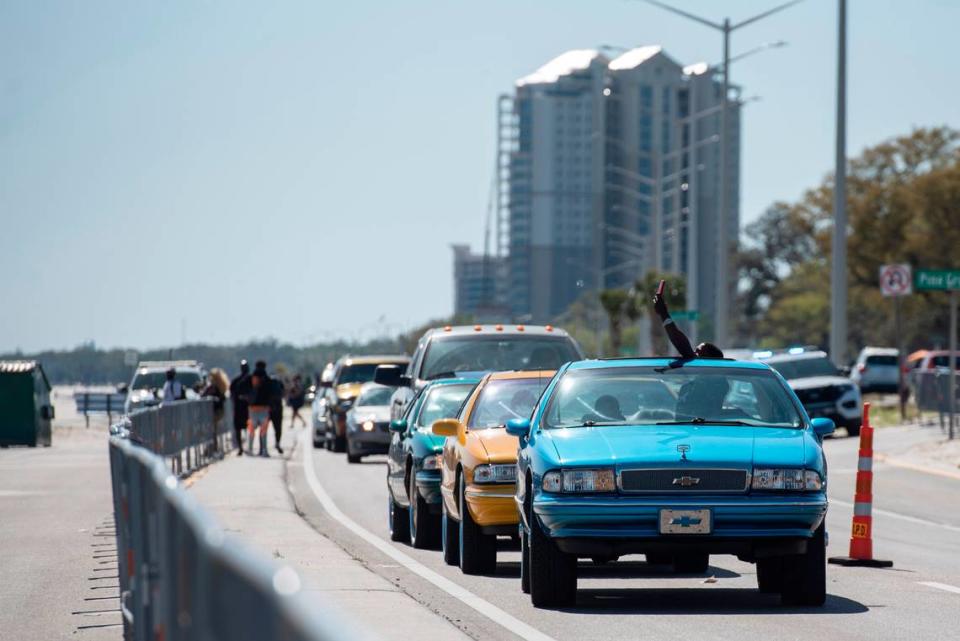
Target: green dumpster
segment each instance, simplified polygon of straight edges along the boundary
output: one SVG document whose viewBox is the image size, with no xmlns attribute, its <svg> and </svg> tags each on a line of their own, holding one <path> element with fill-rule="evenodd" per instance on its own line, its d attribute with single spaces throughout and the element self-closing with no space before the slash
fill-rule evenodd
<svg viewBox="0 0 960 641">
<path fill-rule="evenodd" d="M 34 361 L 0 361 L 0 446 L 5 447 L 9 445 L 51 446 L 51 423 L 54 416 L 54 409 L 50 402 L 50 386 L 40 364 Z"/>
</svg>

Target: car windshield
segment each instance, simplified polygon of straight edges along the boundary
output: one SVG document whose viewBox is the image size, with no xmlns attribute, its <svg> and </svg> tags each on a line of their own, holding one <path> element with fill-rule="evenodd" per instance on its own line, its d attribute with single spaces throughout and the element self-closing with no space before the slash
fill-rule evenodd
<svg viewBox="0 0 960 641">
<path fill-rule="evenodd" d="M 567 362 L 581 359 L 572 339 L 564 336 L 552 337 L 522 335 L 510 336 L 472 336 L 440 338 L 432 340 L 424 357 L 421 378 L 428 380 L 452 375 L 458 372 L 501 371 L 516 370 L 554 370 Z"/>
<path fill-rule="evenodd" d="M 343 366 L 337 380 L 337 385 L 352 383 L 364 383 L 373 381 L 375 370 L 381 363 L 357 363 Z M 382 363 L 384 364 L 395 364 L 393 363 Z M 405 366 L 405 363 L 400 365 Z"/>
<path fill-rule="evenodd" d="M 455 417 L 464 401 L 474 388 L 474 384 L 451 384 L 437 386 L 428 390 L 423 401 L 416 424 L 419 428 L 429 428 L 436 420 Z"/>
<path fill-rule="evenodd" d="M 163 388 L 166 381 L 166 373 L 162 371 L 141 373 L 134 378 L 132 385 L 132 390 L 157 389 Z M 197 372 L 189 371 L 177 371 L 174 378 L 184 386 L 189 388 L 193 388 L 200 382 L 201 378 Z"/>
<path fill-rule="evenodd" d="M 773 368 L 777 370 L 787 380 L 820 376 L 835 376 L 839 375 L 838 370 L 828 358 L 824 357 L 818 357 L 816 358 L 805 358 L 767 363 Z"/>
<path fill-rule="evenodd" d="M 553 390 L 543 423 L 546 428 L 559 428 L 600 425 L 673 424 L 695 424 L 700 423 L 799 428 L 802 424 L 801 415 L 785 387 L 770 370 L 723 367 L 694 367 L 652 367 L 584 369 L 566 372 Z"/>
<path fill-rule="evenodd" d="M 356 401 L 356 406 L 388 406 L 394 389 L 384 386 L 373 386 L 363 390 Z"/>
<path fill-rule="evenodd" d="M 507 379 L 489 381 L 484 387 L 475 403 L 467 425 L 468 429 L 484 429 L 504 426 L 511 418 L 529 418 L 543 390 L 552 377 L 545 376 L 541 378 Z"/>
</svg>

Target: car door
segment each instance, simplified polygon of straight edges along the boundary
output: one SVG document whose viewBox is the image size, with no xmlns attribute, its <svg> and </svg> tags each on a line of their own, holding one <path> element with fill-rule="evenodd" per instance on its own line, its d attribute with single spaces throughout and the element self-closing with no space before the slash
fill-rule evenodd
<svg viewBox="0 0 960 641">
<path fill-rule="evenodd" d="M 420 394 L 408 405 L 407 410 L 400 418 L 408 421 L 408 428 L 403 432 L 391 432 L 391 440 L 388 452 L 388 473 L 387 477 L 389 489 L 395 501 L 401 505 L 406 505 L 407 501 L 405 482 L 405 461 L 410 437 L 412 433 L 410 428 L 415 424 L 417 415 L 422 404 L 422 394 Z"/>
</svg>

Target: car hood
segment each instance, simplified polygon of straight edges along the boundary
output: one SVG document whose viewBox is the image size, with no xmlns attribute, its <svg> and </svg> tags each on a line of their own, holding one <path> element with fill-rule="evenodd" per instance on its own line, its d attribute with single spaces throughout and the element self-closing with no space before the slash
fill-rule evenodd
<svg viewBox="0 0 960 641">
<path fill-rule="evenodd" d="M 805 389 L 818 388 L 837 385 L 845 385 L 849 386 L 854 383 L 848 378 L 837 376 L 817 376 L 792 379 L 788 379 L 788 384 L 794 389 Z"/>
<path fill-rule="evenodd" d="M 480 430 L 469 431 L 467 436 L 468 440 L 474 440 L 482 449 L 489 463 L 511 463 L 516 462 L 519 443 L 517 438 L 508 434 L 504 428 L 489 428 Z"/>
<path fill-rule="evenodd" d="M 335 390 L 336 392 L 336 396 L 340 399 L 347 399 L 354 398 L 359 395 L 360 390 L 363 384 L 364 383 L 357 383 L 346 383 L 336 386 Z"/>
<path fill-rule="evenodd" d="M 690 465 L 732 466 L 772 465 L 787 467 L 803 467 L 816 458 L 817 448 L 806 431 L 798 429 L 740 426 L 679 425 L 675 426 L 600 426 L 545 430 L 542 435 L 551 441 L 559 458 L 558 464 L 562 466 L 603 465 L 640 465 L 653 467 L 679 464 L 681 460 L 680 445 L 688 446 L 686 458 Z"/>
<path fill-rule="evenodd" d="M 390 420 L 390 406 L 363 406 L 352 408 L 348 413 L 352 420 L 360 421 L 371 420 L 378 422 L 386 422 Z"/>
</svg>

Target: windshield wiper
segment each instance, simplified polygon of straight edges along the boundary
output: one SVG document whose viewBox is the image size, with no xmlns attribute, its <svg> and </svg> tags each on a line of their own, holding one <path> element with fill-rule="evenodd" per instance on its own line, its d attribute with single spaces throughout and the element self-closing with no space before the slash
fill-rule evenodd
<svg viewBox="0 0 960 641">
<path fill-rule="evenodd" d="M 582 422 L 579 426 L 582 427 L 604 426 L 623 425 L 627 424 L 622 421 L 601 421 L 587 420 Z"/>
<path fill-rule="evenodd" d="M 658 425 L 699 425 L 706 424 L 723 426 L 728 425 L 734 426 L 739 425 L 751 425 L 753 424 L 738 420 L 710 420 L 700 417 L 696 417 L 688 420 L 664 421 L 655 423 Z"/>
</svg>

